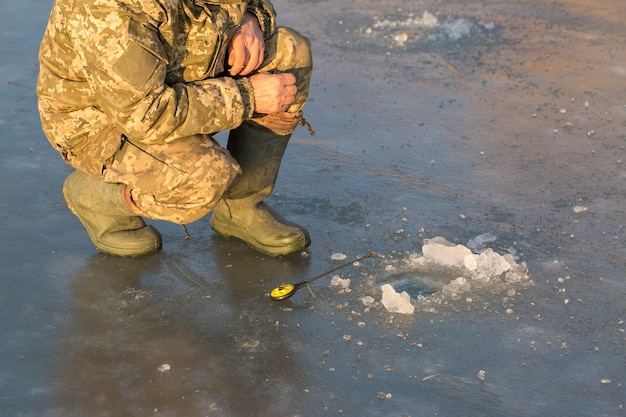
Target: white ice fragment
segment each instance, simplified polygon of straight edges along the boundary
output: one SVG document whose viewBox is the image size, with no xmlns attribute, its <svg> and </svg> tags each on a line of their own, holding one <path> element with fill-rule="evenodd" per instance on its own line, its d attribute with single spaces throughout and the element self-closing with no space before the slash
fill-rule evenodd
<svg viewBox="0 0 626 417">
<path fill-rule="evenodd" d="M 401 47 L 405 45 L 409 38 L 409 34 L 406 32 L 401 32 L 393 35 L 393 39 L 396 43 L 397 45 Z"/>
<path fill-rule="evenodd" d="M 382 299 L 381 301 L 383 305 L 389 312 L 403 314 L 414 314 L 414 307 L 411 303 L 410 295 L 405 290 L 401 293 L 397 293 L 393 287 L 389 284 L 385 284 L 381 286 L 382 293 Z"/>
<path fill-rule="evenodd" d="M 523 281 L 529 279 L 528 275 L 519 268 L 515 268 L 506 272 L 506 273 L 504 277 L 505 282 L 510 283 L 518 283 Z"/>
<path fill-rule="evenodd" d="M 363 305 L 367 307 L 373 305 L 375 301 L 373 297 L 369 296 L 365 296 L 360 299 Z"/>
<path fill-rule="evenodd" d="M 437 26 L 438 24 L 438 20 L 436 16 L 427 11 L 424 11 L 422 18 L 422 23 L 424 27 L 427 27 L 432 28 Z"/>
<path fill-rule="evenodd" d="M 462 277 L 458 277 L 447 284 L 443 286 L 442 291 L 446 294 L 462 294 L 471 291 L 471 285 L 466 278 Z"/>
<path fill-rule="evenodd" d="M 445 266 L 453 266 L 460 267 L 464 266 L 464 257 L 472 253 L 470 249 L 462 245 L 454 245 L 442 237 L 436 237 L 434 238 L 425 240 L 425 243 L 422 248 L 422 251 L 425 257 L 429 258 L 434 261 Z"/>
<path fill-rule="evenodd" d="M 475 272 L 480 279 L 487 281 L 493 276 L 498 276 L 510 270 L 512 266 L 510 262 L 503 256 L 495 252 L 490 248 L 489 248 L 479 255 L 475 256 L 476 264 L 477 266 Z"/>
<path fill-rule="evenodd" d="M 444 24 L 443 27 L 450 39 L 454 40 L 458 40 L 465 36 L 470 35 L 471 31 L 471 24 L 467 19 L 459 18 L 452 22 Z"/>
<path fill-rule="evenodd" d="M 332 260 L 345 260 L 347 257 L 347 255 L 343 253 L 333 253 L 330 258 Z"/>
<path fill-rule="evenodd" d="M 489 233 L 485 233 L 480 235 L 479 235 L 472 239 L 468 241 L 467 247 L 477 253 L 481 251 L 486 247 L 486 243 L 492 242 L 498 239 L 493 234 Z"/>
<path fill-rule="evenodd" d="M 513 267 L 517 266 L 516 260 L 517 260 L 515 255 L 511 253 L 507 253 L 509 254 L 505 254 L 501 256 Z"/>
<path fill-rule="evenodd" d="M 343 279 L 338 275 L 334 275 L 331 279 L 330 285 L 333 286 L 337 286 L 344 290 L 348 288 L 350 285 L 351 280 L 349 278 Z"/>
<path fill-rule="evenodd" d="M 474 271 L 478 268 L 478 264 L 477 259 L 479 255 L 469 254 L 464 257 L 464 265 L 466 269 L 470 271 Z"/>
</svg>

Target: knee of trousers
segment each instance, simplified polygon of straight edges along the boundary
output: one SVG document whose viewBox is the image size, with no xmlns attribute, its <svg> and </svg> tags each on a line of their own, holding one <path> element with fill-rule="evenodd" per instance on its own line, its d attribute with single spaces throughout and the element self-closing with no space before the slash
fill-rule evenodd
<svg viewBox="0 0 626 417">
<path fill-rule="evenodd" d="M 266 41 L 266 58 L 259 72 L 289 72 L 295 75 L 297 91 L 294 103 L 290 107 L 288 111 L 295 113 L 301 110 L 308 99 L 309 87 L 311 78 L 313 61 L 310 41 L 305 36 L 293 29 L 285 27 L 279 27 L 271 38 Z"/>
<path fill-rule="evenodd" d="M 181 224 L 191 223 L 207 215 L 234 183 L 241 172 L 239 165 L 230 154 L 208 135 L 196 135 L 186 138 L 182 138 L 167 144 L 152 146 L 133 145 L 129 143 L 122 147 L 123 154 L 116 156 L 116 162 L 105 173 L 105 181 L 126 183 L 130 188 L 133 200 L 139 209 L 149 218 Z"/>
<path fill-rule="evenodd" d="M 237 163 L 219 168 L 201 169 L 193 172 L 175 187 L 158 196 L 138 193 L 137 199 L 133 190 L 133 197 L 138 203 L 138 207 L 146 213 L 151 219 L 168 221 L 178 224 L 188 224 L 199 220 L 207 215 L 223 197 L 236 181 L 241 172 Z"/>
<path fill-rule="evenodd" d="M 275 34 L 269 42 L 275 39 L 275 48 L 269 48 L 268 58 L 274 60 L 274 66 L 279 70 L 306 69 L 311 69 L 313 64 L 311 44 L 308 38 L 297 31 L 293 29 L 285 27 L 279 27 Z"/>
</svg>

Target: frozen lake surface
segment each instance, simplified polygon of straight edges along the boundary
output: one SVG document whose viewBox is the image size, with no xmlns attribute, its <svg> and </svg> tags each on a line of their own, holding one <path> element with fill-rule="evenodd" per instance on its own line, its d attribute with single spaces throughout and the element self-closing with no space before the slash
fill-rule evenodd
<svg viewBox="0 0 626 417">
<path fill-rule="evenodd" d="M 624 416 L 625 396 L 626 197 L 626 46 L 623 35 L 626 10 L 620 0 L 497 1 L 275 0 L 280 24 L 300 29 L 314 43 L 315 71 L 306 117 L 317 133 L 312 137 L 298 129 L 288 149 L 271 204 L 286 217 L 308 227 L 313 243 L 306 252 L 279 258 L 261 256 L 240 243 L 213 234 L 206 218 L 189 226 L 190 241 L 175 224 L 155 223 L 165 238 L 163 252 L 136 260 L 99 255 L 62 199 L 61 184 L 70 172 L 41 133 L 36 106 L 37 49 L 53 1 L 25 0 L 0 5 L 0 141 L 0 233 L 1 309 L 0 318 L 0 416 L 199 416 Z M 312 295 L 304 288 L 286 301 L 272 302 L 268 293 L 279 284 L 302 281 L 369 252 L 375 255 L 311 283 Z M 391 312 L 382 302 L 384 284 L 407 296 L 413 311 Z M 422 245 L 445 240 L 453 252 L 431 256 Z"/>
</svg>

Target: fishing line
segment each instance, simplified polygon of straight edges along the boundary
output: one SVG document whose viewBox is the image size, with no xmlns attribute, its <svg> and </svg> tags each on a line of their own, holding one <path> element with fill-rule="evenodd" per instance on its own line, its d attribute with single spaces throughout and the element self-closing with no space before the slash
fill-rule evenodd
<svg viewBox="0 0 626 417">
<path fill-rule="evenodd" d="M 281 301 L 291 297 L 298 290 L 306 286 L 313 297 L 316 298 L 309 285 L 312 282 L 331 273 L 369 257 L 373 256 L 375 253 L 371 251 L 367 251 L 363 256 L 351 261 L 338 266 L 330 270 L 320 274 L 312 278 L 292 284 L 282 284 L 271 291 L 270 296 L 274 301 Z"/>
</svg>

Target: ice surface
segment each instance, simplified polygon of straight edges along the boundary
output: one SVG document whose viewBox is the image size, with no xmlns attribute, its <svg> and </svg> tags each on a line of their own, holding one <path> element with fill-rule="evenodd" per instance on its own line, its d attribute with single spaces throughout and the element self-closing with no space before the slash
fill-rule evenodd
<svg viewBox="0 0 626 417">
<path fill-rule="evenodd" d="M 380 287 L 382 291 L 382 299 L 381 301 L 383 305 L 389 312 L 403 314 L 414 314 L 415 307 L 411 303 L 411 299 L 409 295 L 406 291 L 399 293 L 389 284 L 385 284 Z"/>
</svg>

